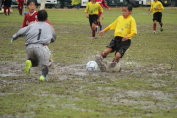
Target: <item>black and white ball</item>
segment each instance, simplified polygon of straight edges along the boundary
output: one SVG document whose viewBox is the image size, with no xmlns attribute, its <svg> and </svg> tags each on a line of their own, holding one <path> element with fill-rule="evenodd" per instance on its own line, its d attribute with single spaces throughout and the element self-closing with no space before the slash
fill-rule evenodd
<svg viewBox="0 0 177 118">
<path fill-rule="evenodd" d="M 96 62 L 94 61 L 89 61 L 86 65 L 86 70 L 89 71 L 93 71 L 97 70 L 98 66 Z"/>
</svg>

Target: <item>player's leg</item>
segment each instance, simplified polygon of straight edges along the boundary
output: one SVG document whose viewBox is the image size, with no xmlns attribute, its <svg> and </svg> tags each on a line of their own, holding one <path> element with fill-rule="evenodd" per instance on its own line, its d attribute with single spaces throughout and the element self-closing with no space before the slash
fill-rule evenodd
<svg viewBox="0 0 177 118">
<path fill-rule="evenodd" d="M 97 19 L 98 25 L 100 28 L 100 32 L 102 30 L 102 26 L 100 20 L 101 12 L 99 12 L 98 17 L 98 21 Z"/>
<path fill-rule="evenodd" d="M 98 15 L 93 15 L 93 18 L 92 29 L 93 32 L 91 33 L 95 35 L 92 37 L 95 37 L 96 29 L 97 23 Z"/>
<path fill-rule="evenodd" d="M 43 81 L 47 81 L 46 77 L 48 74 L 48 70 L 49 72 L 48 68 L 51 64 L 51 62 L 49 60 L 49 53 L 50 53 L 48 49 L 46 48 L 47 47 L 42 45 L 40 46 L 39 47 L 35 49 L 35 53 L 39 61 L 39 65 L 40 69 L 42 72 L 42 74 L 39 79 Z"/>
<path fill-rule="evenodd" d="M 116 50 L 115 56 L 111 64 L 110 63 L 110 68 L 114 68 L 119 61 L 121 57 L 122 58 L 127 49 L 129 48 L 131 44 L 131 40 L 129 39 L 125 41 L 121 41 L 122 38 L 120 38 L 116 41 L 118 42 L 114 45 L 116 45 L 115 48 L 115 52 Z"/>
<path fill-rule="evenodd" d="M 96 29 L 96 24 L 94 23 L 93 22 L 91 27 L 92 31 L 92 37 L 95 37 Z"/>
<path fill-rule="evenodd" d="M 32 62 L 34 61 L 35 57 L 33 50 L 33 48 L 28 48 L 26 51 L 27 59 L 25 63 L 24 71 L 26 74 L 30 74 L 31 66 L 32 68 L 33 64 Z"/>
<path fill-rule="evenodd" d="M 93 25 L 93 15 L 89 15 L 89 20 L 90 26 L 92 33 L 92 37 L 91 37 L 92 39 L 95 35 L 95 31 L 94 33 L 93 28 L 94 30 Z"/>
<path fill-rule="evenodd" d="M 98 54 L 95 56 L 95 60 L 99 67 L 102 72 L 103 72 L 107 71 L 107 67 L 106 69 L 107 66 L 107 63 L 102 61 L 104 60 L 102 59 L 106 58 L 106 57 L 109 53 L 113 51 L 113 48 L 112 48 L 114 45 L 114 40 L 112 40 L 105 50 L 100 54 Z"/>
<path fill-rule="evenodd" d="M 7 7 L 8 11 L 8 15 L 10 15 L 10 7 Z"/>
<path fill-rule="evenodd" d="M 22 15 L 23 6 L 24 2 L 20 1 L 19 4 L 19 14 Z"/>
<path fill-rule="evenodd" d="M 159 14 L 155 13 L 153 15 L 153 33 L 156 34 L 156 25 L 158 15 L 157 17 L 157 15 Z"/>
<path fill-rule="evenodd" d="M 162 13 L 160 12 L 159 11 L 158 21 L 160 25 L 160 30 L 162 33 L 163 29 L 162 17 Z"/>
<path fill-rule="evenodd" d="M 7 7 L 6 6 L 2 7 L 4 8 L 4 14 L 7 15 L 6 12 Z"/>
<path fill-rule="evenodd" d="M 156 20 L 154 20 L 153 23 L 153 30 L 154 32 L 152 33 L 156 34 Z"/>
</svg>

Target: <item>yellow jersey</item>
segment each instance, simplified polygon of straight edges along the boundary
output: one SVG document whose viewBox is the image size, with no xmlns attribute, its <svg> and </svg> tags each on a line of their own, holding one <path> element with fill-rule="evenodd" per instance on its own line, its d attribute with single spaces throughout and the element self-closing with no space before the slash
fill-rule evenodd
<svg viewBox="0 0 177 118">
<path fill-rule="evenodd" d="M 89 15 L 98 14 L 99 10 L 101 12 L 103 12 L 103 8 L 101 7 L 99 3 L 96 3 L 88 2 L 84 12 L 87 12 Z"/>
<path fill-rule="evenodd" d="M 150 9 L 150 10 L 153 14 L 157 12 L 161 12 L 164 8 L 161 2 L 157 1 L 153 1 L 155 2 L 152 2 Z"/>
<path fill-rule="evenodd" d="M 130 40 L 132 37 L 133 36 L 137 34 L 136 20 L 135 22 L 135 19 L 131 16 L 130 15 L 126 18 L 122 17 L 124 16 L 119 16 L 116 20 L 103 30 L 105 31 L 110 30 L 115 30 L 114 34 L 115 38 L 116 36 L 123 37 L 128 36 Z"/>
</svg>

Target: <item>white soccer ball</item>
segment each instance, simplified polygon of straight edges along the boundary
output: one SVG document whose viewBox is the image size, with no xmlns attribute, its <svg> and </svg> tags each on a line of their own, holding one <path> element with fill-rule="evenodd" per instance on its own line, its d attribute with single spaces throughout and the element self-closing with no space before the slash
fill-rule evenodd
<svg viewBox="0 0 177 118">
<path fill-rule="evenodd" d="M 89 71 L 93 71 L 97 70 L 98 66 L 96 62 L 94 61 L 89 61 L 86 65 L 86 70 Z"/>
</svg>

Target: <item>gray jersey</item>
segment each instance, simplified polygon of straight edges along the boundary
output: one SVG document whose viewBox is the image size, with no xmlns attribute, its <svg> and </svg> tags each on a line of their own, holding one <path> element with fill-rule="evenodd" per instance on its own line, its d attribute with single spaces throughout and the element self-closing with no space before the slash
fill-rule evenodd
<svg viewBox="0 0 177 118">
<path fill-rule="evenodd" d="M 49 24 L 45 22 L 37 22 L 35 23 L 34 23 L 26 27 L 20 29 L 17 33 L 12 36 L 12 37 L 14 40 L 18 38 L 19 37 L 26 36 L 26 38 L 25 45 L 32 44 L 48 44 L 55 41 L 56 39 L 56 35 L 54 31 L 50 25 L 51 24 Z"/>
</svg>

